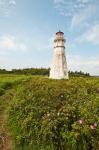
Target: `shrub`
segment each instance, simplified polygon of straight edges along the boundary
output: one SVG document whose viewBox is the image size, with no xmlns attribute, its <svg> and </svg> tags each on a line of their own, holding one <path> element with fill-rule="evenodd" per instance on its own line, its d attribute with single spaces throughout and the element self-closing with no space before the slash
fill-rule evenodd
<svg viewBox="0 0 99 150">
<path fill-rule="evenodd" d="M 13 84 L 13 82 L 4 82 L 1 87 L 6 90 L 12 88 Z"/>
<path fill-rule="evenodd" d="M 2 88 L 0 88 L 0 95 L 1 97 L 4 93 L 6 91 Z"/>
<path fill-rule="evenodd" d="M 94 82 L 98 83 L 98 78 L 97 80 L 91 79 L 77 78 L 79 79 L 74 78 L 69 80 L 70 81 L 64 80 L 51 80 L 37 77 L 27 82 L 23 82 L 23 85 L 18 86 L 17 95 L 14 99 L 10 109 L 9 116 L 9 124 L 14 137 L 16 142 L 16 148 L 19 150 L 77 150 L 98 150 L 99 144 L 99 129 L 98 125 L 99 121 L 99 97 L 94 87 Z"/>
</svg>

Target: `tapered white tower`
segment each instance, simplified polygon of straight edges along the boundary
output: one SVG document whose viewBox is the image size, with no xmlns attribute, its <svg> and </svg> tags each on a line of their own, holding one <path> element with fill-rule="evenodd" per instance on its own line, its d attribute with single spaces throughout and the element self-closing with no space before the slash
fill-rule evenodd
<svg viewBox="0 0 99 150">
<path fill-rule="evenodd" d="M 65 47 L 64 45 L 66 41 L 64 38 L 64 33 L 60 31 L 56 33 L 56 36 L 54 42 L 54 50 L 53 59 L 50 71 L 50 78 L 55 79 L 68 79 L 68 74 L 67 65 L 65 53 Z"/>
</svg>

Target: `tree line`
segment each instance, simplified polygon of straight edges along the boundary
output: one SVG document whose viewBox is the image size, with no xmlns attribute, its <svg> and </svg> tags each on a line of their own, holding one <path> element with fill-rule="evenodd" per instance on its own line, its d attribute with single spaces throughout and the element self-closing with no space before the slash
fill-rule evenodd
<svg viewBox="0 0 99 150">
<path fill-rule="evenodd" d="M 0 69 L 0 74 L 9 74 L 24 75 L 38 75 L 49 76 L 50 68 L 27 68 L 23 69 L 13 69 L 10 71 L 9 71 L 5 69 Z M 69 71 L 69 76 L 90 76 L 90 74 L 89 73 L 85 73 L 81 71 Z"/>
</svg>

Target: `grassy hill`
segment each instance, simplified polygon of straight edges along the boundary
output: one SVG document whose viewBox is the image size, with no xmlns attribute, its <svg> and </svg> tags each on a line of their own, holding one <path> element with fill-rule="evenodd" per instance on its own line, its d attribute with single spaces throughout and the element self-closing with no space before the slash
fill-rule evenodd
<svg viewBox="0 0 99 150">
<path fill-rule="evenodd" d="M 46 78 L 42 77 L 17 75 L 2 75 L 0 78 L 0 135 L 0 139 L 2 150 L 6 145 L 9 149 L 18 150 L 92 150 L 98 150 L 99 144 L 99 78 L 91 77 L 83 78 L 85 77 L 73 77 L 68 80 L 53 80 Z"/>
<path fill-rule="evenodd" d="M 15 97 L 17 87 L 23 80 L 27 80 L 32 77 L 28 76 L 20 75 L 22 76 L 20 76 L 8 74 L 4 75 L 2 75 L 4 74 L 0 75 L 0 150 L 12 150 L 14 145 L 14 143 L 11 133 L 9 129 L 8 121 L 8 117 L 10 104 L 12 102 L 14 95 Z"/>
</svg>

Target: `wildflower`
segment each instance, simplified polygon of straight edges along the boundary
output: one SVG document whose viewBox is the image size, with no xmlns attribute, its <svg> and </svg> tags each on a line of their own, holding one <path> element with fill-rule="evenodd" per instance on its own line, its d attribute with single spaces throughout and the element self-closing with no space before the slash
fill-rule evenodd
<svg viewBox="0 0 99 150">
<path fill-rule="evenodd" d="M 70 118 L 66 117 L 66 121 L 67 120 Z"/>
<path fill-rule="evenodd" d="M 91 130 L 92 129 L 96 129 L 97 125 L 95 122 L 93 125 L 90 125 Z"/>
<path fill-rule="evenodd" d="M 80 125 L 83 125 L 84 121 L 82 119 L 78 121 Z"/>
<path fill-rule="evenodd" d="M 92 129 L 93 129 L 97 128 L 93 126 L 95 125 L 90 125 L 91 130 Z"/>
<path fill-rule="evenodd" d="M 61 114 L 58 112 L 57 115 L 58 116 Z"/>
<path fill-rule="evenodd" d="M 60 96 L 63 97 L 63 95 Z"/>
<path fill-rule="evenodd" d="M 97 125 L 98 124 L 94 123 L 94 127 L 97 127 Z"/>
<path fill-rule="evenodd" d="M 47 117 L 50 117 L 51 114 L 49 113 L 47 113 Z"/>
</svg>

